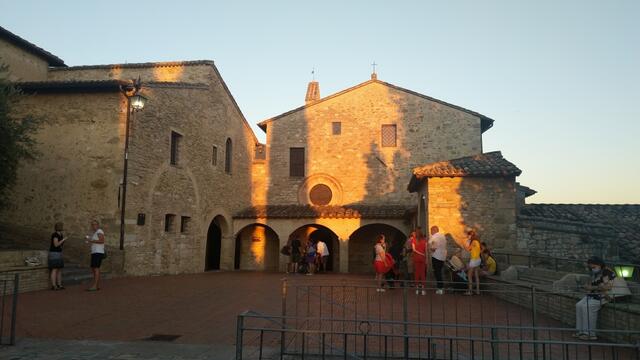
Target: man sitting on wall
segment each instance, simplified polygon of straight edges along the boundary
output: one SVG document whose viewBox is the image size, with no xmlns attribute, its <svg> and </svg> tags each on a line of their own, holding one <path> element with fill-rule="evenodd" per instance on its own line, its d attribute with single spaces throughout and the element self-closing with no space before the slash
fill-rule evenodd
<svg viewBox="0 0 640 360">
<path fill-rule="evenodd" d="M 606 266 L 603 260 L 595 256 L 588 259 L 587 264 L 591 271 L 591 283 L 584 287 L 589 293 L 576 304 L 576 332 L 573 336 L 583 340 L 597 340 L 596 332 L 598 312 L 602 306 L 608 302 L 608 292 L 612 289 L 614 280 L 616 276 L 615 272 Z"/>
</svg>

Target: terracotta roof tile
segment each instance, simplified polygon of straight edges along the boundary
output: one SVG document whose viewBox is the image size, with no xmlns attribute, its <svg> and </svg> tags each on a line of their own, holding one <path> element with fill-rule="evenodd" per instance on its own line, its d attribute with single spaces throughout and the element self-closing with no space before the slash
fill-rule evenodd
<svg viewBox="0 0 640 360">
<path fill-rule="evenodd" d="M 121 85 L 128 85 L 132 83 L 130 81 L 116 80 L 85 80 L 81 81 L 77 80 L 71 81 L 44 81 L 20 82 L 14 83 L 16 87 L 25 92 L 64 92 L 87 91 L 119 91 Z"/>
<path fill-rule="evenodd" d="M 512 163 L 503 158 L 500 151 L 496 151 L 487 153 L 444 161 L 436 162 L 417 167 L 413 169 L 414 176 L 419 180 L 428 177 L 454 177 L 477 176 L 487 177 L 517 176 L 521 174 L 521 170 Z"/>
<path fill-rule="evenodd" d="M 286 205 L 262 205 L 248 208 L 241 211 L 233 216 L 235 218 L 397 218 L 405 218 L 408 213 L 412 210 L 410 207 L 393 205 L 381 206 L 357 205 L 333 206 Z"/>
</svg>

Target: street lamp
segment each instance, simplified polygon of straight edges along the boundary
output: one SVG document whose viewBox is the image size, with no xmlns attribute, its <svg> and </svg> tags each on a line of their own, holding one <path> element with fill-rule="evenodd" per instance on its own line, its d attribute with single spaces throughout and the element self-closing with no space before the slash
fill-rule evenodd
<svg viewBox="0 0 640 360">
<path fill-rule="evenodd" d="M 120 86 L 121 91 L 127 99 L 127 113 L 125 127 L 125 137 L 124 160 L 121 206 L 120 223 L 120 236 L 119 249 L 124 250 L 125 219 L 126 199 L 127 184 L 128 164 L 129 132 L 130 119 L 136 111 L 141 111 L 144 107 L 147 99 L 139 93 L 142 85 L 140 78 L 132 80 L 132 85 Z"/>
<path fill-rule="evenodd" d="M 629 278 L 633 277 L 634 270 L 634 266 L 626 265 L 617 265 L 613 267 L 617 275 L 618 276 L 624 278 Z"/>
</svg>

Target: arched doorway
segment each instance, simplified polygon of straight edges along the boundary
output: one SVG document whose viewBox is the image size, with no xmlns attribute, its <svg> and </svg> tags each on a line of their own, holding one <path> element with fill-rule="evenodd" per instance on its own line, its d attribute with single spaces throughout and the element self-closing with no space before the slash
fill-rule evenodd
<svg viewBox="0 0 640 360">
<path fill-rule="evenodd" d="M 324 226 L 316 224 L 308 224 L 310 225 L 305 225 L 298 228 L 289 235 L 288 241 L 289 245 L 295 238 L 299 239 L 304 247 L 311 240 L 315 241 L 320 240 L 326 243 L 329 253 L 329 259 L 326 268 L 327 271 L 339 271 L 340 257 L 339 248 L 340 250 L 339 238 L 332 230 Z"/>
<path fill-rule="evenodd" d="M 376 237 L 380 234 L 385 235 L 386 241 L 390 252 L 401 248 L 406 240 L 407 236 L 401 231 L 390 225 L 379 223 L 362 226 L 352 233 L 349 238 L 349 273 L 373 273 L 374 247 Z"/>
<path fill-rule="evenodd" d="M 245 270 L 255 270 L 278 271 L 279 263 L 279 238 L 276 232 L 268 226 L 263 224 L 252 224 L 246 226 L 239 231 L 236 236 L 234 264 L 234 269 Z"/>
<path fill-rule="evenodd" d="M 216 270 L 220 269 L 221 250 L 223 227 L 226 227 L 226 222 L 223 217 L 219 215 L 214 218 L 210 224 L 207 235 L 207 240 L 205 256 L 205 271 Z"/>
</svg>

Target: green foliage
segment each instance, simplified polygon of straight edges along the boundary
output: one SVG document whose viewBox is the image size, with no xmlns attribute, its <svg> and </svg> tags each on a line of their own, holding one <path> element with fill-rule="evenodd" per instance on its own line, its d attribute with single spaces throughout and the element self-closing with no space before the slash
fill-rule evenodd
<svg viewBox="0 0 640 360">
<path fill-rule="evenodd" d="M 15 118 L 12 114 L 12 108 L 16 106 L 18 100 L 21 96 L 25 96 L 8 80 L 8 66 L 0 64 L 0 208 L 5 208 L 8 204 L 9 193 L 16 180 L 19 164 L 21 160 L 34 160 L 38 155 L 36 148 L 36 142 L 32 136 L 37 130 L 41 122 L 39 119 L 29 116 L 20 118 Z"/>
</svg>

